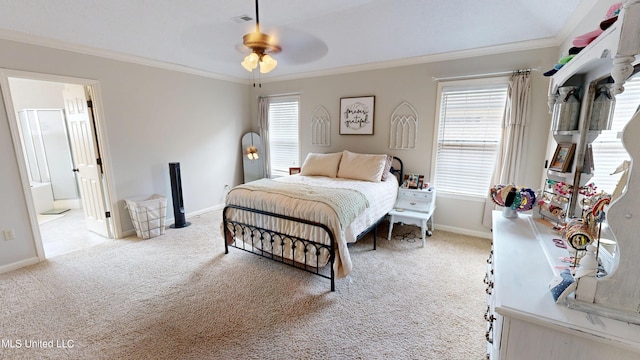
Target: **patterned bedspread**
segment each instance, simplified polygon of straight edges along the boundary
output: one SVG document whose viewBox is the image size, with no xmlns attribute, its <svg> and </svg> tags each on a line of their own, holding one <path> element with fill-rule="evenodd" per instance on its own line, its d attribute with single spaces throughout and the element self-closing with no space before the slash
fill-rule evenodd
<svg viewBox="0 0 640 360">
<path fill-rule="evenodd" d="M 337 215 L 342 228 L 344 228 L 349 224 L 369 206 L 369 203 L 365 196 L 359 191 L 354 189 L 338 188 L 332 188 L 317 186 L 312 186 L 300 183 L 289 183 L 267 179 L 261 179 L 243 185 L 239 185 L 236 189 L 247 189 L 253 191 L 261 191 L 270 193 L 279 194 L 293 198 L 321 202 L 331 207 Z"/>
<path fill-rule="evenodd" d="M 308 220 L 325 224 L 334 234 L 337 247 L 335 269 L 337 277 L 344 277 L 350 273 L 352 266 L 347 243 L 355 242 L 358 235 L 372 225 L 393 208 L 397 194 L 398 183 L 395 177 L 391 176 L 384 182 L 376 183 L 338 178 L 294 175 L 266 181 L 261 180 L 236 187 L 229 192 L 226 203 Z M 321 229 L 285 220 L 230 209 L 228 216 L 232 219 L 252 224 L 259 227 L 279 231 L 326 244 L 330 242 L 328 236 Z M 317 199 L 332 191 L 346 194 L 355 192 L 361 194 L 365 203 L 369 205 L 355 215 L 352 221 L 346 220 L 344 227 L 341 223 L 340 216 L 334 209 L 334 205 Z M 263 188 L 269 183 L 277 183 L 274 188 L 290 187 L 294 193 L 299 193 L 297 197 L 277 190 Z M 325 265 L 329 261 L 328 256 L 320 262 Z M 350 200 L 346 198 L 337 200 L 337 203 Z M 299 259 L 296 252 L 296 261 L 304 261 L 304 259 Z"/>
</svg>

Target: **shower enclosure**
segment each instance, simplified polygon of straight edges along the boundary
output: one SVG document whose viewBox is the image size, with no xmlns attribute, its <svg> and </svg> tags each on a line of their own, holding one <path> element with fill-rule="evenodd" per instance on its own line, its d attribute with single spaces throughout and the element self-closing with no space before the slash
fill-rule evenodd
<svg viewBox="0 0 640 360">
<path fill-rule="evenodd" d="M 29 175 L 32 189 L 39 189 L 50 187 L 54 201 L 75 199 L 79 197 L 69 140 L 64 111 L 60 109 L 23 109 L 18 112 L 18 119 L 20 135 Z M 34 200 L 38 209 L 38 201 L 34 190 Z"/>
</svg>

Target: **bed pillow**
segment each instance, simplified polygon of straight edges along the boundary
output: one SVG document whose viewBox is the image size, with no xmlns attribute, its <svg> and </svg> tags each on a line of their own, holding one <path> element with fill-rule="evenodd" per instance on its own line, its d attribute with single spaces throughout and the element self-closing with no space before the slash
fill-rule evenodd
<svg viewBox="0 0 640 360">
<path fill-rule="evenodd" d="M 387 155 L 362 154 L 354 153 L 344 150 L 340 162 L 336 177 L 374 182 L 380 182 L 385 166 L 387 159 Z"/>
<path fill-rule="evenodd" d="M 393 161 L 393 156 L 389 155 L 387 155 L 387 157 L 385 165 L 383 172 L 381 176 L 381 181 L 386 181 L 387 177 L 389 176 Z"/>
<path fill-rule="evenodd" d="M 343 153 L 333 153 L 327 154 L 309 153 L 306 158 L 301 169 L 300 175 L 311 176 L 323 176 L 335 178 L 337 173 L 339 164 Z"/>
</svg>

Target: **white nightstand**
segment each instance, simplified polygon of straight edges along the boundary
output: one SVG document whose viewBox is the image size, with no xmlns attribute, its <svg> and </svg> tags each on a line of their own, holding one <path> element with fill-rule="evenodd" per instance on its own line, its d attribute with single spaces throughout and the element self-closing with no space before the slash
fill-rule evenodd
<svg viewBox="0 0 640 360">
<path fill-rule="evenodd" d="M 390 217 L 390 222 L 388 236 L 388 240 L 390 240 L 394 223 L 398 222 L 410 225 L 416 225 L 421 227 L 422 241 L 422 246 L 426 246 L 426 240 L 425 235 L 431 236 L 431 230 L 433 230 L 433 221 L 432 216 L 435 209 L 435 189 L 432 188 L 420 190 L 416 189 L 409 189 L 399 188 L 398 195 L 395 207 L 388 214 Z"/>
</svg>

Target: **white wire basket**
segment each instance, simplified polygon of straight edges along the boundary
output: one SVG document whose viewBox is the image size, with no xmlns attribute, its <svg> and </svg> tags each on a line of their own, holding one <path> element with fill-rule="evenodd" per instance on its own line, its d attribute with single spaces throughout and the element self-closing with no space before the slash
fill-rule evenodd
<svg viewBox="0 0 640 360">
<path fill-rule="evenodd" d="M 167 201 L 166 197 L 158 194 L 154 194 L 149 197 L 139 200 L 125 200 L 134 228 L 138 237 L 142 239 L 147 239 L 161 235 L 165 233 L 165 224 Z"/>
</svg>

